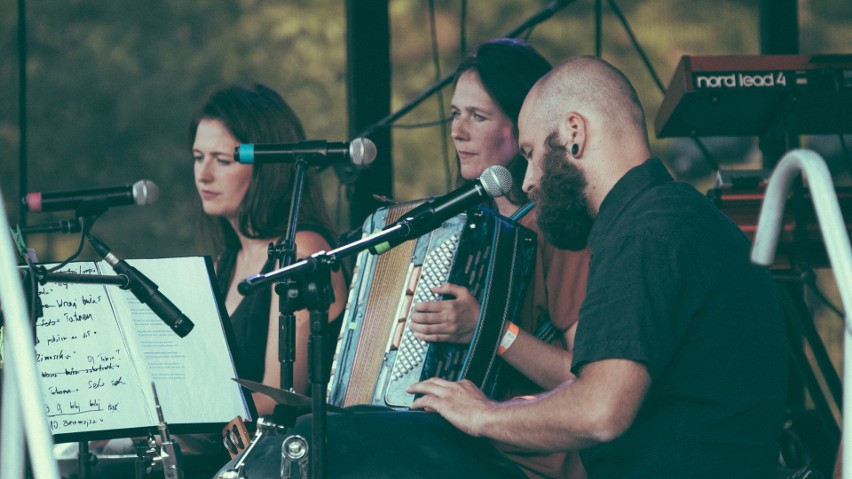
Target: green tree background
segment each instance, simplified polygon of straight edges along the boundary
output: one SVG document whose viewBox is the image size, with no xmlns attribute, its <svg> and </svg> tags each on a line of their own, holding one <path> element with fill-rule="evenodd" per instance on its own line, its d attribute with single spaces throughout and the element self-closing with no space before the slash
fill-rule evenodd
<svg viewBox="0 0 852 479">
<path fill-rule="evenodd" d="M 195 230 L 198 209 L 188 149 L 187 121 L 198 101 L 211 88 L 229 82 L 262 82 L 280 91 L 304 121 L 309 137 L 338 140 L 346 138 L 346 110 L 345 5 L 341 0 L 281 1 L 270 0 L 106 2 L 79 0 L 60 2 L 33 0 L 26 3 L 27 35 L 28 191 L 50 191 L 128 184 L 144 178 L 156 182 L 161 190 L 161 199 L 151 207 L 107 211 L 95 224 L 95 232 L 125 258 L 198 254 Z M 465 46 L 503 35 L 540 9 L 546 2 L 495 0 L 469 3 L 465 20 L 460 17 L 460 1 L 390 1 L 394 110 L 405 104 L 454 68 L 462 54 L 461 23 L 465 23 Z M 759 54 L 758 2 L 742 0 L 617 2 L 666 86 L 681 55 Z M 394 198 L 404 200 L 444 193 L 456 185 L 454 153 L 441 127 L 393 130 Z M 17 1 L 0 0 L 0 105 L 0 185 L 11 224 L 18 223 L 19 95 L 17 41 Z M 595 53 L 594 1 L 580 0 L 563 9 L 532 32 L 528 40 L 554 63 L 574 54 Z M 852 43 L 852 5 L 848 0 L 799 1 L 802 53 L 844 53 Z M 626 71 L 636 84 L 652 123 L 663 97 L 607 2 L 603 2 L 602 56 Z M 29 242 L 43 260 L 60 260 L 75 250 L 77 238 L 72 235 L 31 235 Z M 326 198 L 342 232 L 349 229 L 345 191 L 331 170 L 323 172 Z M 452 91 L 448 87 L 400 120 L 403 124 L 434 122 L 447 108 Z M 433 60 L 429 4 L 434 3 L 440 71 Z M 677 141 L 652 138 L 655 153 L 667 159 Z M 51 223 L 63 215 L 30 214 L 29 224 Z M 698 185 L 707 184 L 709 175 L 682 175 Z"/>
</svg>

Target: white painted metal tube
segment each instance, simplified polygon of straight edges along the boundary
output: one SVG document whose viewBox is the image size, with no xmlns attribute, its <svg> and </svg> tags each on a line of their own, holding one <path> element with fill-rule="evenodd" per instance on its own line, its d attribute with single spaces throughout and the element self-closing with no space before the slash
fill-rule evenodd
<svg viewBox="0 0 852 479">
<path fill-rule="evenodd" d="M 801 173 L 805 174 L 823 238 L 843 305 L 845 330 L 844 341 L 842 421 L 844 434 L 852 434 L 852 392 L 846 390 L 846 385 L 852 385 L 852 326 L 849 312 L 852 307 L 852 249 L 830 173 L 822 157 L 810 150 L 796 149 L 785 154 L 773 171 L 769 181 L 761 211 L 751 257 L 754 263 L 768 266 L 773 262 L 783 221 L 783 210 L 792 181 Z M 843 441 L 842 459 L 844 479 L 852 479 L 852 436 Z"/>
<path fill-rule="evenodd" d="M 8 221 L 4 210 L 0 208 L 0 286 L 0 296 L 5 326 L 5 348 L 4 383 L 14 382 L 10 396 L 3 390 L 3 424 L 0 432 L 3 442 L 0 446 L 0 464 L 5 464 L 9 457 L 9 470 L 0 469 L 1 479 L 13 479 L 12 474 L 24 478 L 20 459 L 22 440 L 8 440 L 12 436 L 26 437 L 33 474 L 36 479 L 60 479 L 58 464 L 53 456 L 53 440 L 44 411 L 35 353 L 34 341 L 22 286 L 15 259 L 15 252 L 10 236 Z M 7 401 L 18 408 L 18 415 L 8 413 Z"/>
</svg>

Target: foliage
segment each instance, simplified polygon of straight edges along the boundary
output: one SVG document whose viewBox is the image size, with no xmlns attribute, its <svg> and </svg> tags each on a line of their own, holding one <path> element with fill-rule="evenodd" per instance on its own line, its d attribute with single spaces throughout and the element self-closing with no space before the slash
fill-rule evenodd
<svg viewBox="0 0 852 479">
<path fill-rule="evenodd" d="M 280 91 L 304 121 L 309 137 L 339 140 L 346 136 L 346 47 L 345 2 L 338 0 L 297 1 L 247 0 L 216 2 L 207 0 L 127 2 L 66 1 L 61 3 L 33 0 L 27 3 L 27 120 L 28 191 L 48 191 L 128 184 L 145 177 L 160 185 L 161 200 L 152 207 L 110 210 L 96 223 L 95 232 L 125 258 L 197 254 L 194 238 L 197 200 L 192 179 L 186 127 L 195 104 L 209 88 L 230 82 L 262 82 Z M 697 0 L 689 2 L 666 0 L 647 2 L 618 1 L 662 82 L 666 85 L 680 57 L 685 54 L 757 54 L 759 49 L 758 2 Z M 398 0 L 389 2 L 392 32 L 392 108 L 404 106 L 437 80 L 431 48 L 429 2 Z M 15 1 L 0 0 L 0 94 L 0 179 L 5 207 L 13 224 L 18 222 L 20 130 Z M 394 129 L 395 192 L 400 201 L 448 191 L 456 177 L 451 144 L 442 152 L 442 128 Z M 528 40 L 554 63 L 573 54 L 595 54 L 594 1 L 576 1 L 533 30 Z M 799 2 L 802 51 L 842 53 L 852 42 L 852 9 L 847 0 L 827 0 L 819 2 Z M 652 121 L 663 98 L 607 3 L 603 2 L 602 55 L 632 76 Z M 465 24 L 467 46 L 504 34 L 541 9 L 545 1 L 492 0 L 485 2 L 469 2 Z M 435 2 L 441 76 L 449 75 L 460 58 L 460 1 Z M 44 259 L 60 259 L 74 251 L 76 237 L 32 236 L 29 242 Z M 406 124 L 436 121 L 439 117 L 438 100 L 447 106 L 452 90 L 445 88 L 442 97 L 431 98 L 399 121 Z M 323 173 L 331 211 L 341 211 L 337 180 L 330 170 Z M 41 224 L 65 218 L 61 215 L 29 214 L 28 224 Z M 655 153 L 665 157 L 675 140 L 654 140 Z"/>
</svg>

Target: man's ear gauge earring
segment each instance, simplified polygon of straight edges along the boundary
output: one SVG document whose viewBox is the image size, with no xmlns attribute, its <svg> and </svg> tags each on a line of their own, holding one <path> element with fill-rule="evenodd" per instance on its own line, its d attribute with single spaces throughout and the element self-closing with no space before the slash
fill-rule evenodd
<svg viewBox="0 0 852 479">
<path fill-rule="evenodd" d="M 571 150 L 571 154 L 576 156 L 579 152 L 579 145 L 575 143 L 575 144 L 572 145 Z"/>
</svg>

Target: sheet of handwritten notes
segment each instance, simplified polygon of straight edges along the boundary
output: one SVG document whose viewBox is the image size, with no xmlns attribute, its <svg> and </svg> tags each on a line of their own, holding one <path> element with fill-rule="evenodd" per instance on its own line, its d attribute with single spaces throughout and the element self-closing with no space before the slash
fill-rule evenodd
<svg viewBox="0 0 852 479">
<path fill-rule="evenodd" d="M 196 326 L 185 338 L 179 337 L 155 314 L 129 291 L 110 285 L 52 282 L 39 286 L 38 294 L 43 306 L 43 316 L 36 321 L 36 359 L 42 383 L 43 407 L 53 434 L 71 434 L 154 427 L 157 423 L 151 386 L 155 382 L 165 420 L 171 424 L 225 424 L 235 417 L 250 418 L 251 413 L 239 385 L 231 379 L 237 377 L 223 327 L 223 318 L 211 283 L 209 258 L 191 257 L 132 260 L 128 262 L 157 284 L 161 293 L 171 300 Z M 105 262 L 94 263 L 78 262 L 64 267 L 63 272 L 109 275 L 115 274 Z"/>
<path fill-rule="evenodd" d="M 102 285 L 65 283 L 48 283 L 39 287 L 39 297 L 42 302 L 44 316 L 36 321 L 36 359 L 43 385 L 44 408 L 51 431 L 55 434 L 101 430 L 124 429 L 138 424 L 140 414 L 147 414 L 146 402 L 136 371 L 117 325 L 111 304 Z M 75 263 L 62 270 L 85 274 L 99 274 L 94 263 Z"/>
</svg>

